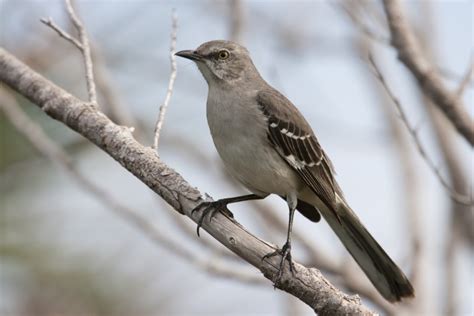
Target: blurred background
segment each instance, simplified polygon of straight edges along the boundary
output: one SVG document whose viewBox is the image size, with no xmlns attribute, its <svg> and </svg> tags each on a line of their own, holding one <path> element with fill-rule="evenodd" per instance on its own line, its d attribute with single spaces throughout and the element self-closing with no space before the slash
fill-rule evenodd
<svg viewBox="0 0 474 316">
<path fill-rule="evenodd" d="M 410 72 L 401 64 L 389 42 L 390 35 L 382 5 L 379 1 L 203 1 L 99 0 L 74 2 L 90 37 L 101 109 L 117 123 L 135 127 L 135 137 L 145 145 L 152 145 L 154 124 L 167 90 L 170 71 L 169 51 L 173 8 L 178 18 L 177 49 L 193 49 L 209 39 L 232 39 L 246 45 L 263 77 L 286 96 L 303 112 L 335 165 L 339 180 L 348 200 L 372 234 L 413 281 L 418 296 L 412 301 L 394 306 L 386 303 L 374 290 L 324 221 L 316 224 L 296 215 L 293 256 L 296 261 L 319 268 L 330 281 L 348 293 L 359 293 L 364 303 L 383 314 L 434 315 L 473 315 L 473 208 L 456 203 L 420 154 L 390 99 L 372 72 L 366 57 L 371 50 L 389 85 L 401 103 L 416 134 L 451 189 L 472 196 L 473 161 L 471 149 L 421 93 Z M 42 144 L 28 138 L 7 114 L 0 113 L 1 146 L 0 151 L 0 315 L 312 315 L 312 310 L 292 297 L 277 290 L 254 269 L 204 233 L 198 238 L 191 220 L 176 213 L 142 183 L 92 144 L 3 86 L 0 101 L 18 106 L 71 158 L 69 169 L 51 160 L 35 148 Z M 212 143 L 205 117 L 207 85 L 192 62 L 179 59 L 177 77 L 160 140 L 160 157 L 195 187 L 217 199 L 247 193 L 225 172 Z M 47 78 L 82 99 L 87 99 L 82 60 L 78 50 L 39 21 L 49 17 L 65 30 L 75 35 L 61 0 L 0 0 L 0 45 Z M 456 90 L 472 71 L 474 11 L 472 0 L 423 1 L 402 2 L 424 49 L 443 76 L 447 88 Z M 271 196 L 264 201 L 230 206 L 237 220 L 260 238 L 281 246 L 285 242 L 287 211 L 284 202 Z M 90 186 L 103 190 L 119 204 L 134 210 L 156 228 L 154 239 L 118 216 L 113 205 L 96 193 Z M 467 82 L 461 94 L 473 115 L 473 83 Z"/>
</svg>

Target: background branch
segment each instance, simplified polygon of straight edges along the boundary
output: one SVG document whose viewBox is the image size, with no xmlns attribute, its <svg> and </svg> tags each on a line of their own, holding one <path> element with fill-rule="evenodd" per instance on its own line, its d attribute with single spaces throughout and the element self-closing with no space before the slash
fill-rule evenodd
<svg viewBox="0 0 474 316">
<path fill-rule="evenodd" d="M 399 58 L 412 73 L 417 80 L 419 87 L 430 100 L 434 104 L 442 111 L 463 137 L 474 147 L 474 122 L 465 107 L 461 99 L 454 93 L 449 91 L 445 86 L 436 68 L 432 66 L 429 60 L 423 51 L 411 28 L 407 18 L 401 7 L 401 1 L 397 0 L 384 0 L 383 2 L 391 33 L 391 40 L 393 45 L 397 50 Z"/>
<path fill-rule="evenodd" d="M 428 166 L 433 172 L 436 176 L 441 184 L 448 192 L 451 198 L 458 203 L 469 206 L 469 205 L 473 205 L 473 201 L 471 200 L 469 196 L 462 194 L 453 189 L 447 180 L 445 180 L 440 170 L 431 159 L 428 155 L 418 136 L 418 130 L 411 126 L 400 102 L 393 92 L 392 92 L 387 83 L 385 79 L 373 58 L 370 53 L 368 59 L 372 66 L 374 73 L 395 105 L 401 119 L 408 131 L 412 137 L 420 154 L 425 161 Z"/>
</svg>

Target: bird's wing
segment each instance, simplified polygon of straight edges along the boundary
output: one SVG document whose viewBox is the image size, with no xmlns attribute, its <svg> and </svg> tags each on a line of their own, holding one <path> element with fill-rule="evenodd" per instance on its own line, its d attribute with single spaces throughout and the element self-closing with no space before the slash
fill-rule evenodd
<svg viewBox="0 0 474 316">
<path fill-rule="evenodd" d="M 336 210 L 336 192 L 340 194 L 340 190 L 334 178 L 334 171 L 331 163 L 321 147 L 311 128 L 302 115 L 287 98 L 274 89 L 269 88 L 258 93 L 257 100 L 259 106 L 267 120 L 268 128 L 267 133 L 269 141 L 276 150 L 283 158 L 300 176 L 303 180 L 328 208 L 334 211 Z"/>
<path fill-rule="evenodd" d="M 390 302 L 400 301 L 404 297 L 414 296 L 414 290 L 408 279 L 366 229 L 349 206 L 345 203 L 336 204 L 336 194 L 343 199 L 342 193 L 334 177 L 334 171 L 328 158 L 320 146 L 309 125 L 298 111 L 283 95 L 272 89 L 269 89 L 259 93 L 257 98 L 259 106 L 267 119 L 268 127 L 268 139 L 277 151 L 300 176 L 318 197 L 323 202 L 328 206 L 329 212 L 321 211 L 327 222 L 376 288 Z"/>
</svg>

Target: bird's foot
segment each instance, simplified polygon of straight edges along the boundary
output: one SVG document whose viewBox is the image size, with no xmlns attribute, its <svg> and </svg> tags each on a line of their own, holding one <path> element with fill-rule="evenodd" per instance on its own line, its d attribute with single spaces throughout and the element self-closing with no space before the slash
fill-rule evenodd
<svg viewBox="0 0 474 316">
<path fill-rule="evenodd" d="M 288 240 L 281 249 L 278 249 L 275 251 L 264 256 L 263 256 L 262 260 L 278 255 L 281 255 L 281 259 L 280 263 L 277 277 L 275 281 L 275 284 L 279 283 L 283 274 L 283 272 L 285 265 L 285 261 L 288 260 L 289 264 L 289 269 L 293 276 L 294 276 L 297 271 L 295 266 L 292 260 L 291 251 L 291 244 Z"/>
<path fill-rule="evenodd" d="M 196 211 L 202 210 L 202 213 L 197 225 L 197 235 L 200 236 L 200 229 L 206 216 L 209 215 L 209 220 L 210 222 L 217 212 L 220 212 L 229 217 L 233 217 L 233 214 L 227 208 L 228 202 L 224 200 L 220 200 L 209 202 L 203 202 L 194 208 L 191 212 L 192 216 Z"/>
</svg>

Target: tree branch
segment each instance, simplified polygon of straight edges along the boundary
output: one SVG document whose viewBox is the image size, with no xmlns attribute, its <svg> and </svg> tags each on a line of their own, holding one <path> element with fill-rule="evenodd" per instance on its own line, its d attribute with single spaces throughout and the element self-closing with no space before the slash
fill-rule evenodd
<svg viewBox="0 0 474 316">
<path fill-rule="evenodd" d="M 413 74 L 417 80 L 419 86 L 424 93 L 446 116 L 464 138 L 474 147 L 474 123 L 466 109 L 461 99 L 454 93 L 449 91 L 445 86 L 436 68 L 432 66 L 428 59 L 425 55 L 414 34 L 403 11 L 399 0 L 384 0 L 383 2 L 391 33 L 391 37 L 392 45 L 397 49 L 399 58 Z"/>
<path fill-rule="evenodd" d="M 201 212 L 190 213 L 203 200 L 201 193 L 184 180 L 179 174 L 161 161 L 153 149 L 141 145 L 133 137 L 129 129 L 116 125 L 95 107 L 89 103 L 84 103 L 38 74 L 0 47 L 0 80 L 27 98 L 54 119 L 62 122 L 98 146 L 159 195 L 177 211 L 189 217 L 196 223 L 201 216 Z M 287 292 L 306 303 L 320 315 L 373 315 L 374 313 L 361 304 L 359 298 L 346 295 L 329 283 L 318 270 L 295 263 L 298 272 L 294 278 L 286 268 L 281 280 L 275 287 Z M 262 261 L 263 256 L 275 250 L 270 244 L 252 235 L 234 220 L 219 213 L 212 219 L 212 225 L 207 219 L 203 224 L 203 228 L 221 243 L 252 265 L 258 268 L 266 278 L 273 281 L 277 278 L 279 264 L 281 257 L 277 256 Z"/>
<path fill-rule="evenodd" d="M 427 153 L 418 136 L 418 131 L 416 128 L 412 127 L 399 100 L 390 89 L 385 79 L 370 53 L 369 54 L 368 59 L 373 70 L 374 74 L 381 84 L 396 107 L 399 115 L 406 128 L 416 145 L 418 151 L 423 159 L 436 176 L 441 184 L 447 191 L 452 199 L 458 203 L 468 206 L 474 205 L 474 201 L 468 196 L 457 192 L 443 176 L 440 170 L 431 159 Z"/>
</svg>

